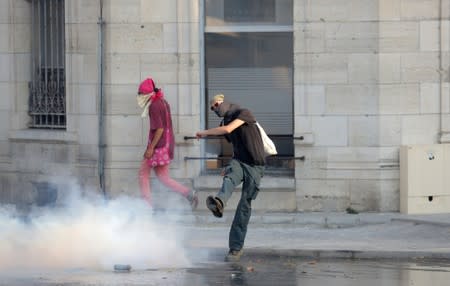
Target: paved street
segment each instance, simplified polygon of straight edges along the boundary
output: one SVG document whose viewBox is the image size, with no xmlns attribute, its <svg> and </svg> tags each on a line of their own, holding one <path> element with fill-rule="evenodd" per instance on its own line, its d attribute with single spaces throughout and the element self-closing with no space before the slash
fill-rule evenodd
<svg viewBox="0 0 450 286">
<path fill-rule="evenodd" d="M 1 275 L 0 285 L 16 286 L 21 285 L 38 285 L 42 286 L 53 285 L 156 285 L 254 285 L 262 286 L 269 285 L 331 285 L 340 286 L 363 285 L 368 286 L 383 285 L 387 286 L 410 285 L 425 285 L 442 286 L 447 285 L 450 278 L 450 266 L 448 261 L 415 259 L 408 260 L 362 259 L 300 259 L 282 256 L 248 255 L 238 263 L 228 263 L 217 261 L 218 252 L 207 260 L 187 268 L 164 268 L 140 270 L 132 270 L 128 272 L 117 272 L 105 270 L 79 269 L 69 269 L 56 271 L 15 272 Z"/>
<path fill-rule="evenodd" d="M 150 212 L 137 201 L 126 199 L 101 205 L 83 202 L 73 203 L 69 208 L 35 212 L 27 217 L 14 216 L 4 210 L 0 214 L 0 285 L 274 285 L 323 285 L 331 283 L 329 279 L 337 279 L 335 285 L 363 285 L 353 282 L 361 279 L 369 285 L 380 285 L 376 281 L 389 285 L 410 285 L 410 280 L 414 282 L 432 277 L 437 281 L 432 285 L 444 285 L 439 281 L 448 281 L 450 254 L 450 214 L 422 215 L 404 215 L 397 213 L 269 213 L 255 212 L 250 223 L 243 257 L 240 263 L 232 264 L 222 262 L 227 250 L 229 228 L 234 212 L 225 212 L 223 219 L 214 218 L 209 212 L 199 211 L 194 213 L 174 210 Z M 129 264 L 132 268 L 131 272 L 114 273 L 114 264 Z"/>
<path fill-rule="evenodd" d="M 397 213 L 364 213 L 360 214 L 330 213 L 260 213 L 253 216 L 249 229 L 245 247 L 247 251 L 258 253 L 267 252 L 298 256 L 355 257 L 367 258 L 412 257 L 435 257 L 450 258 L 450 214 L 416 215 L 404 215 Z M 195 227 L 191 226 L 191 244 L 197 247 L 205 246 L 212 247 L 227 247 L 228 231 L 232 213 L 225 214 L 225 218 L 221 220 L 211 217 L 207 213 L 197 214 Z M 208 237 L 208 241 L 201 241 L 200 237 Z"/>
</svg>

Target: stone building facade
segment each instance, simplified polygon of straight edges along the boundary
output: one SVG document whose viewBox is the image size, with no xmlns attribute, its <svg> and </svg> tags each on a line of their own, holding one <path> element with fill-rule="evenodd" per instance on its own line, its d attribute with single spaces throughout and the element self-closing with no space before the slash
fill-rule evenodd
<svg viewBox="0 0 450 286">
<path fill-rule="evenodd" d="M 120 195 L 138 196 L 137 172 L 147 138 L 148 120 L 141 118 L 135 97 L 138 83 L 150 75 L 164 91 L 172 109 L 177 146 L 171 173 L 173 177 L 199 190 L 203 198 L 221 182 L 219 174 L 205 172 L 205 142 L 187 139 L 208 124 L 206 66 L 207 33 L 221 33 L 226 27 L 208 27 L 208 0 L 67 0 L 63 1 L 15 0 L 0 0 L 0 202 L 24 206 L 55 201 L 73 188 L 88 192 L 97 192 L 111 198 Z M 292 80 L 289 84 L 292 98 L 290 110 L 292 156 L 290 166 L 292 173 L 284 174 L 269 173 L 264 177 L 260 195 L 255 202 L 255 209 L 301 211 L 342 211 L 349 207 L 362 211 L 399 211 L 399 147 L 405 145 L 450 143 L 450 0 L 273 0 L 266 3 L 286 2 L 288 16 L 293 20 L 278 27 L 253 27 L 256 31 L 289 33 L 292 41 Z M 38 9 L 46 2 L 64 2 L 61 7 L 48 8 L 50 14 L 62 8 L 64 32 L 64 107 L 64 121 L 62 128 L 30 127 L 30 99 L 36 62 L 42 64 L 40 52 L 36 52 L 36 18 L 52 19 Z M 246 25 L 235 28 L 239 32 L 249 32 Z M 57 48 L 59 41 L 54 31 L 50 31 Z M 269 17 L 279 17 L 267 10 Z"/>
</svg>

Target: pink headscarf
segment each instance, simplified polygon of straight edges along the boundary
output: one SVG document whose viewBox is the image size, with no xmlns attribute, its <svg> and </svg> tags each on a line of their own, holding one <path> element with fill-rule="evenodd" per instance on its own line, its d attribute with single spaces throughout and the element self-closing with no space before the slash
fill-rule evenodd
<svg viewBox="0 0 450 286">
<path fill-rule="evenodd" d="M 140 83 L 138 91 L 139 94 L 149 94 L 153 92 L 154 92 L 154 95 L 151 96 L 152 101 L 153 100 L 163 97 L 164 95 L 161 89 L 160 88 L 156 88 L 155 84 L 152 78 L 148 78 L 146 79 Z"/>
</svg>

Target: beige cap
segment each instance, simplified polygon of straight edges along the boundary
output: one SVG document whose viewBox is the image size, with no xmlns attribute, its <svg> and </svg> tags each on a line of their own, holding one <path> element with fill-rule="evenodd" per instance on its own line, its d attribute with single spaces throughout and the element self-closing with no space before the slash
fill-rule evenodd
<svg viewBox="0 0 450 286">
<path fill-rule="evenodd" d="M 223 102 L 224 100 L 224 95 L 222 94 L 216 94 L 210 102 L 212 104 L 216 102 Z"/>
</svg>

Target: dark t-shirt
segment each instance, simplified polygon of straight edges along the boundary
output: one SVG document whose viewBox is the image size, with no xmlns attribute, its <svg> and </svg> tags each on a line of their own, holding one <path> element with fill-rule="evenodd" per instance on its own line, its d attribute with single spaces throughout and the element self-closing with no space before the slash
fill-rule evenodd
<svg viewBox="0 0 450 286">
<path fill-rule="evenodd" d="M 250 165 L 259 165 L 263 166 L 265 163 L 265 156 L 263 143 L 257 126 L 256 125 L 256 120 L 252 113 L 247 109 L 240 109 L 240 108 L 230 112 L 224 118 L 223 124 L 226 125 L 236 119 L 239 119 L 246 122 L 229 134 L 225 135 L 228 141 L 232 143 L 233 147 L 233 158 Z"/>
<path fill-rule="evenodd" d="M 169 139 L 169 155 L 171 159 L 173 159 L 174 143 L 174 138 L 172 124 L 170 107 L 166 100 L 162 98 L 153 101 L 149 108 L 150 124 L 149 138 L 148 140 L 149 144 L 153 138 L 155 134 L 157 129 L 164 128 L 164 132 L 162 136 L 155 147 L 156 148 L 160 148 L 164 146 Z M 170 138 L 167 138 L 166 130 L 169 129 L 169 134 Z"/>
</svg>

